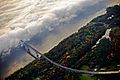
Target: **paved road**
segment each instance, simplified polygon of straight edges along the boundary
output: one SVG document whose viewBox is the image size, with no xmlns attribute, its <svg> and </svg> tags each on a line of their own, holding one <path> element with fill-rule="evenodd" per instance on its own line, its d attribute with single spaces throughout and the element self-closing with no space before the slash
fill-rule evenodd
<svg viewBox="0 0 120 80">
<path fill-rule="evenodd" d="M 53 65 L 57 65 L 55 66 L 65 69 L 69 71 L 71 71 L 84 74 L 119 74 L 120 72 L 120 71 L 111 71 L 97 72 L 93 71 L 81 70 L 74 69 L 67 67 L 61 65 L 51 60 L 41 53 L 36 49 L 29 44 L 23 41 L 21 41 L 24 47 L 28 54 L 32 56 L 34 58 L 39 60 L 40 57 L 37 57 L 33 55 L 30 51 L 32 49 L 38 56 L 38 54 L 47 61 L 53 64 Z"/>
</svg>

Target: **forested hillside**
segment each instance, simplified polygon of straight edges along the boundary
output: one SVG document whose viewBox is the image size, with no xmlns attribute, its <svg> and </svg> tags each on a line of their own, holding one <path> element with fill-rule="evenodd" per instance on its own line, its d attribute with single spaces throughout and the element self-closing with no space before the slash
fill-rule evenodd
<svg viewBox="0 0 120 80">
<path fill-rule="evenodd" d="M 67 38 L 65 39 L 56 46 L 51 50 L 47 53 L 45 53 L 46 56 L 52 60 L 64 66 L 70 67 L 70 68 L 94 71 L 109 71 L 120 70 L 120 5 L 115 5 L 115 6 L 107 8 L 106 10 L 106 14 L 100 16 L 94 19 L 85 26 L 78 30 L 78 31 Z M 6 78 L 6 80 L 99 80 L 120 80 L 120 74 L 115 75 L 111 74 L 107 75 L 94 75 L 82 74 L 69 71 L 67 71 L 64 69 L 59 68 L 44 60 L 45 59 L 41 59 L 39 60 L 35 60 L 28 65 L 15 72 L 15 73 Z M 105 33 L 107 29 L 111 29 L 110 34 L 110 38 L 102 38 L 98 44 L 96 45 L 96 43 Z M 96 46 L 97 47 L 93 47 L 95 44 Z"/>
</svg>

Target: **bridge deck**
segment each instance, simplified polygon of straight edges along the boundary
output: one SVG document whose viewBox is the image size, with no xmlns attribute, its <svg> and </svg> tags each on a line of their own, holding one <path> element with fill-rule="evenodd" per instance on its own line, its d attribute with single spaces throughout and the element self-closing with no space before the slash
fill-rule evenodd
<svg viewBox="0 0 120 80">
<path fill-rule="evenodd" d="M 119 74 L 120 72 L 120 71 L 109 71 L 99 72 L 95 71 L 97 72 L 93 71 L 81 70 L 74 69 L 64 66 L 62 66 L 62 65 L 55 62 L 51 60 L 41 53 L 36 49 L 29 44 L 23 41 L 21 41 L 27 53 L 33 57 L 34 58 L 39 60 L 40 57 L 37 57 L 33 55 L 30 51 L 31 48 L 38 56 L 38 54 L 44 59 L 52 64 L 57 66 L 58 67 L 71 71 L 79 73 L 88 74 Z"/>
</svg>

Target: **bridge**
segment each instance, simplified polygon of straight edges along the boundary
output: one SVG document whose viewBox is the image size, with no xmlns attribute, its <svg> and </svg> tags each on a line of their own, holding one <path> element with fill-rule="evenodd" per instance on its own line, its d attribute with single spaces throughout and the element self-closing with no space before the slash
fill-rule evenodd
<svg viewBox="0 0 120 80">
<path fill-rule="evenodd" d="M 94 75 L 101 74 L 120 74 L 120 71 L 99 71 L 101 72 L 96 71 L 92 71 L 82 70 L 74 69 L 64 66 L 62 66 L 62 65 L 55 62 L 50 59 L 43 54 L 41 53 L 35 48 L 26 42 L 25 42 L 21 40 L 21 44 L 24 48 L 26 52 L 34 58 L 38 60 L 40 60 L 40 56 L 41 57 L 45 60 L 56 66 L 60 68 L 62 68 L 66 70 L 78 73 L 85 74 L 90 74 Z"/>
</svg>

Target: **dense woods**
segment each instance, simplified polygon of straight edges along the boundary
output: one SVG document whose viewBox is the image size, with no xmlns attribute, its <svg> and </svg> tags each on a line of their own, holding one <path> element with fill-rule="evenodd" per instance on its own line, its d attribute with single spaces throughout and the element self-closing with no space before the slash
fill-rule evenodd
<svg viewBox="0 0 120 80">
<path fill-rule="evenodd" d="M 115 7 L 111 7 L 107 8 L 106 13 L 106 14 L 100 16 L 94 19 L 85 26 L 78 30 L 78 31 L 67 38 L 65 39 L 56 46 L 51 50 L 47 53 L 45 53 L 46 56 L 52 60 L 64 66 L 77 69 L 88 70 L 94 71 L 96 68 L 96 71 L 107 70 L 111 71 L 112 70 L 120 70 L 120 46 L 120 6 L 118 5 L 113 6 Z M 15 73 L 6 78 L 6 80 L 99 80 L 97 79 L 104 80 L 120 80 L 120 75 L 105 75 L 107 76 L 101 75 L 95 75 L 81 74 L 64 70 L 53 65 L 43 59 L 40 59 L 40 61 L 36 60 L 35 60 L 28 65 L 15 72 Z M 107 29 L 108 29 L 111 28 L 111 30 L 110 34 L 111 40 L 104 38 L 100 40 L 99 44 L 96 45 L 96 47 L 92 48 L 96 43 L 105 33 Z"/>
</svg>

